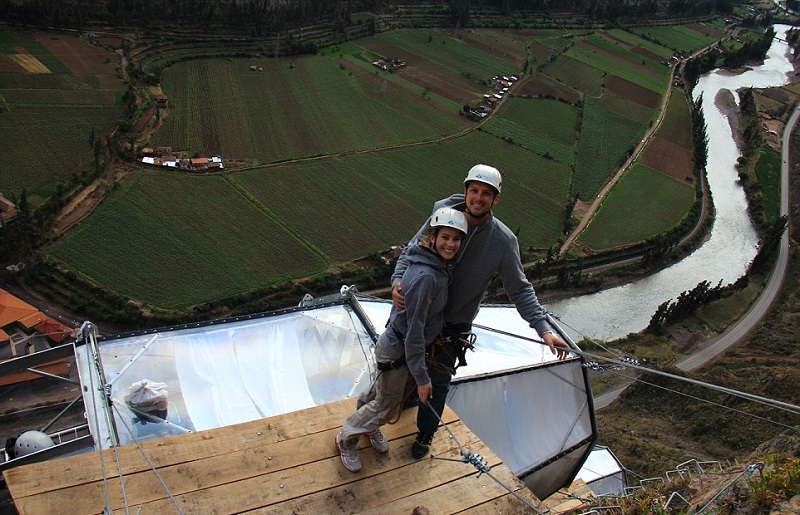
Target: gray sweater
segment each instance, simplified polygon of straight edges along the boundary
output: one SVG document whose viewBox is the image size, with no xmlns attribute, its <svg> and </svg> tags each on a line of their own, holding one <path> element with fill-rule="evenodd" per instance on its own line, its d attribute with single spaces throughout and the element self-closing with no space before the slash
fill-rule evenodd
<svg viewBox="0 0 800 515">
<path fill-rule="evenodd" d="M 447 263 L 431 250 L 415 242 L 404 250 L 406 267 L 399 281 L 405 296 L 405 307 L 402 311 L 392 307 L 390 318 L 390 325 L 381 335 L 378 341 L 378 359 L 392 361 L 404 356 L 410 372 L 418 385 L 427 384 L 430 380 L 425 363 L 425 348 L 440 334 L 444 322 L 443 311 L 447 302 L 449 271 Z"/>
<path fill-rule="evenodd" d="M 539 302 L 532 286 L 525 276 L 522 266 L 517 238 L 509 228 L 490 213 L 481 224 L 469 227 L 469 231 L 454 262 L 449 289 L 449 298 L 444 314 L 445 324 L 471 325 L 478 312 L 491 278 L 496 274 L 500 275 L 506 293 L 514 304 L 522 318 L 540 334 L 552 329 L 546 318 L 546 311 Z M 442 207 L 451 207 L 462 211 L 466 208 L 464 194 L 455 194 L 435 203 L 433 211 Z M 405 249 L 397 262 L 391 284 L 396 284 L 408 266 L 407 254 Z M 411 242 L 416 242 L 428 229 L 429 218 Z"/>
</svg>

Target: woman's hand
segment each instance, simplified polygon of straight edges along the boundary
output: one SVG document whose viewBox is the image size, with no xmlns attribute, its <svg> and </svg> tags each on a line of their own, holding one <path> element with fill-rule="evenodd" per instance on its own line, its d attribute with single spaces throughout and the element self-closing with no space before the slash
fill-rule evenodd
<svg viewBox="0 0 800 515">
<path fill-rule="evenodd" d="M 421 385 L 417 386 L 419 400 L 425 405 L 428 405 L 428 401 L 432 398 L 433 394 L 432 383 L 428 381 L 428 383 Z"/>
</svg>

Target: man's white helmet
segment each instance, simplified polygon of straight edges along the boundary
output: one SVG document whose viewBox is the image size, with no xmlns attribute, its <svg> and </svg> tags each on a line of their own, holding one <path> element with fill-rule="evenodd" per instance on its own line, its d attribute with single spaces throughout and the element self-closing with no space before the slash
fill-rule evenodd
<svg viewBox="0 0 800 515">
<path fill-rule="evenodd" d="M 462 212 L 452 208 L 444 207 L 436 210 L 431 218 L 430 227 L 451 227 L 460 231 L 466 235 L 468 232 L 468 224 L 466 218 Z"/>
<path fill-rule="evenodd" d="M 498 194 L 501 193 L 502 183 L 502 178 L 500 172 L 494 167 L 483 164 L 477 164 L 470 169 L 464 181 L 465 186 L 469 181 L 478 181 L 483 182 L 492 186 L 496 189 Z"/>
</svg>

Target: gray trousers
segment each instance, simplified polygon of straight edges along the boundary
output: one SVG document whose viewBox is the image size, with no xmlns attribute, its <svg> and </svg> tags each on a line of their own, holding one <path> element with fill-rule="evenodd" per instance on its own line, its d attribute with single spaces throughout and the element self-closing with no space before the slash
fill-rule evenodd
<svg viewBox="0 0 800 515">
<path fill-rule="evenodd" d="M 385 424 L 390 412 L 399 408 L 409 374 L 408 367 L 404 365 L 398 369 L 380 372 L 378 376 L 369 389 L 360 395 L 357 405 L 357 410 L 345 420 L 339 437 L 342 446 L 349 449 L 355 448 L 361 435 L 375 431 Z"/>
</svg>

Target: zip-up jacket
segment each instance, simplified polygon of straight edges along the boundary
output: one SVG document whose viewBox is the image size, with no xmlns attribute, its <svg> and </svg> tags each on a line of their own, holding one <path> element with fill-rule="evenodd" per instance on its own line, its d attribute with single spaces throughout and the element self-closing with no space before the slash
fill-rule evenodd
<svg viewBox="0 0 800 515">
<path fill-rule="evenodd" d="M 418 386 L 431 382 L 425 363 L 425 349 L 441 332 L 444 321 L 443 312 L 447 302 L 449 271 L 447 263 L 433 251 L 415 241 L 404 251 L 406 267 L 399 281 L 405 296 L 405 307 L 402 311 L 392 307 L 389 326 L 381 335 L 378 342 L 378 356 L 380 360 L 387 359 L 392 361 L 405 356 L 409 370 Z"/>
<path fill-rule="evenodd" d="M 453 261 L 448 300 L 444 314 L 445 324 L 470 327 L 478 312 L 492 276 L 496 273 L 500 275 L 505 291 L 524 320 L 540 334 L 553 329 L 546 319 L 546 311 L 539 302 L 532 286 L 525 276 L 521 262 L 518 240 L 511 230 L 491 213 L 477 226 L 470 226 L 468 235 L 464 238 L 459 252 Z M 392 286 L 398 282 L 409 265 L 407 252 L 428 230 L 430 217 L 399 257 L 392 279 Z M 464 194 L 454 194 L 435 203 L 433 212 L 442 207 L 449 207 L 462 211 L 466 208 Z M 405 296 L 405 285 L 400 285 Z"/>
</svg>

